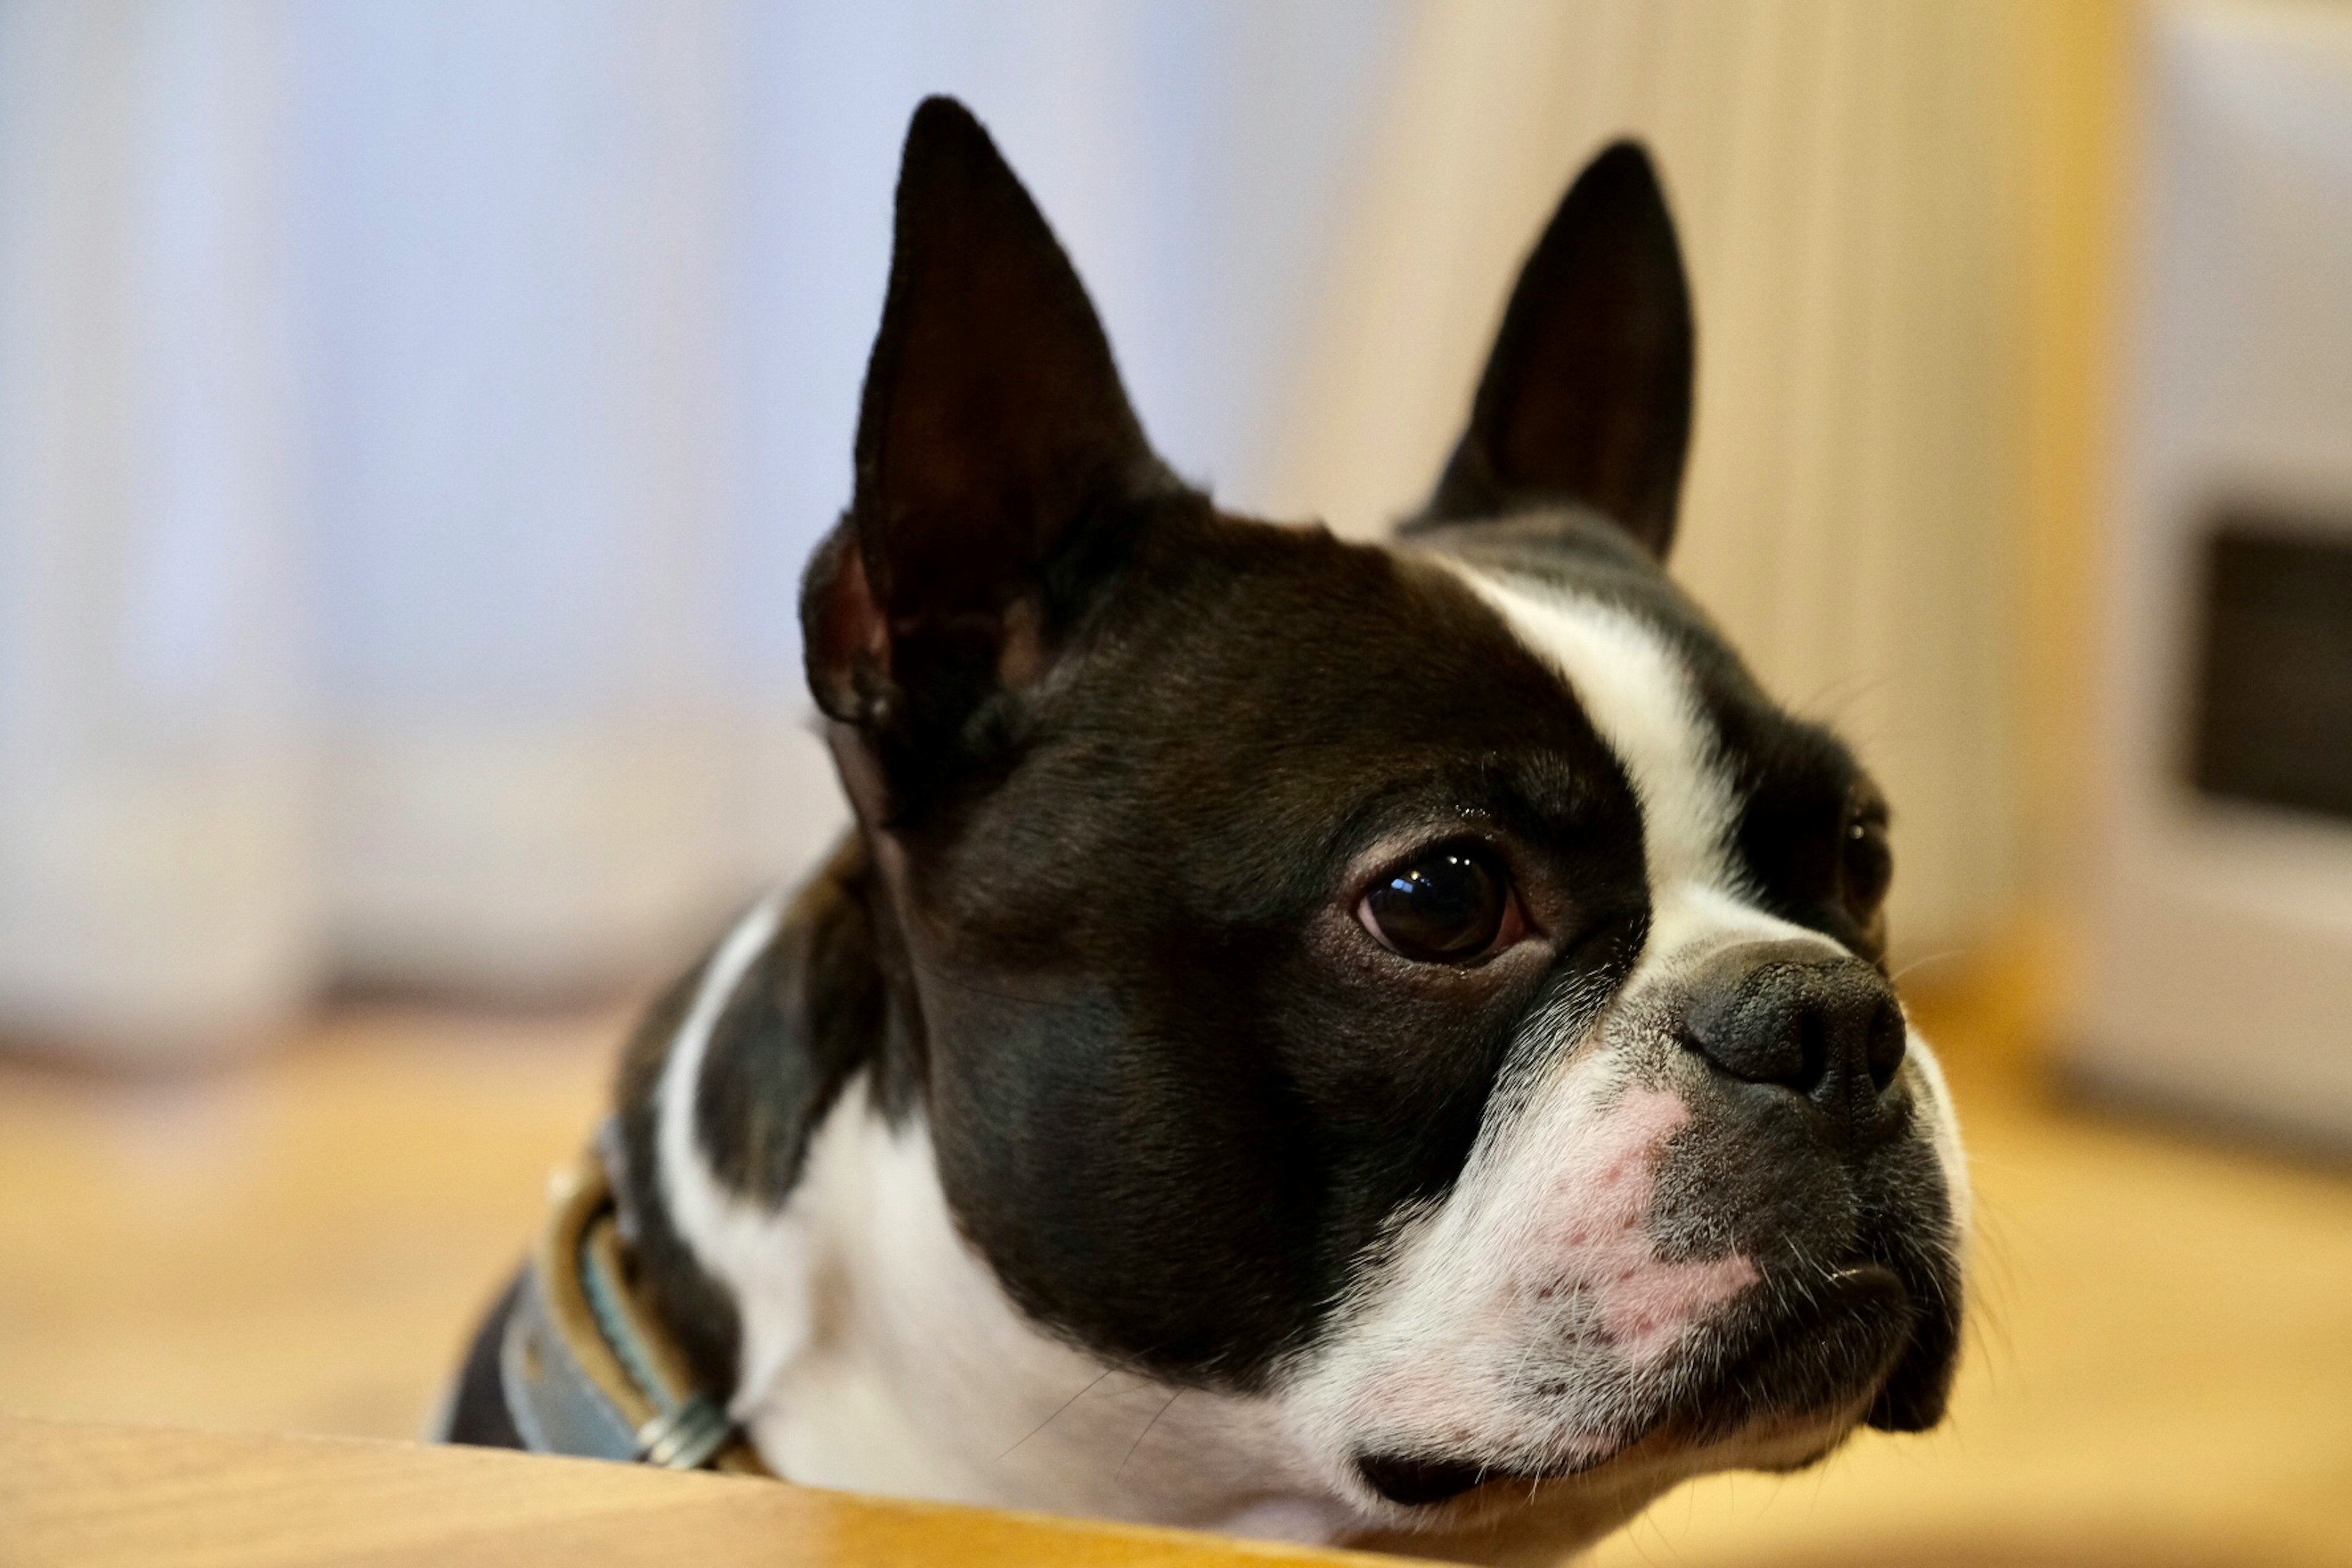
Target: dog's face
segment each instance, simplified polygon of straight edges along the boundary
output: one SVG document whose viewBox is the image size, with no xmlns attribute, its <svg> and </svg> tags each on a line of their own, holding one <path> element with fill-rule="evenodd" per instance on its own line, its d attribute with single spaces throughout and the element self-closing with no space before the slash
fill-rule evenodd
<svg viewBox="0 0 2352 1568">
<path fill-rule="evenodd" d="M 1916 1429 L 1938 1418 L 1956 1350 L 1965 1188 L 1943 1085 L 1883 973 L 1886 807 L 1837 739 L 1778 710 L 1663 572 L 1689 424 L 1693 334 L 1674 234 L 1646 159 L 1628 146 L 1603 154 L 1572 190 L 1520 279 L 1465 439 L 1427 511 L 1388 547 L 1229 517 L 1171 477 L 1148 448 L 1075 273 L 975 121 L 933 103 L 910 133 L 889 299 L 862 411 L 856 504 L 812 565 L 803 607 L 812 681 L 880 874 L 893 1006 L 920 1050 L 919 1104 L 958 1228 L 1028 1318 L 1106 1363 L 1270 1403 L 1365 1520 L 1458 1518 L 1549 1477 L 1673 1475 L 1726 1463 L 1791 1465 L 1823 1452 L 1857 1423 Z"/>
</svg>

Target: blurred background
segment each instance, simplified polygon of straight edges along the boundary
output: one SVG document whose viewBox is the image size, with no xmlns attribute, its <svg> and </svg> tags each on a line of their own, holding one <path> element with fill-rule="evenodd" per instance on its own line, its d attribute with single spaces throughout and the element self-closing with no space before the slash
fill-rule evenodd
<svg viewBox="0 0 2352 1568">
<path fill-rule="evenodd" d="M 753 889 L 800 873 L 845 820 L 798 675 L 797 572 L 846 498 L 856 387 L 882 295 L 897 140 L 922 93 L 954 91 L 986 120 L 1076 258 L 1157 445 L 1229 507 L 1371 535 L 1419 500 L 1454 437 L 1510 277 L 1568 179 L 1612 134 L 1650 141 L 1678 212 L 1700 315 L 1699 422 L 1675 567 L 1783 699 L 1853 737 L 1897 804 L 1895 928 L 1906 993 L 1952 1065 L 1983 1188 L 1979 1326 L 1953 1423 L 1927 1439 L 1867 1438 L 1819 1472 L 1686 1488 L 1601 1552 L 1602 1562 L 2352 1563 L 2352 5 L 2115 0 L 1126 0 L 861 4 L 0 0 L 0 1408 L 198 1425 L 407 1435 L 536 1213 L 542 1174 L 587 1132 L 627 1007 Z"/>
</svg>

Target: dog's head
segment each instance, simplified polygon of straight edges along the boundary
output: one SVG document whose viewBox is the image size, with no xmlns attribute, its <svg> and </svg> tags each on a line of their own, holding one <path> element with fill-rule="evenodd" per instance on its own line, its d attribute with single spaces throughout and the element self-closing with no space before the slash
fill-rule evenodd
<svg viewBox="0 0 2352 1568">
<path fill-rule="evenodd" d="M 1918 1429 L 1937 1420 L 1956 1354 L 1965 1186 L 1945 1089 L 1884 973 L 1886 805 L 1845 745 L 1774 705 L 1664 572 L 1690 421 L 1694 336 L 1676 239 L 1647 158 L 1620 144 L 1585 170 L 1525 267 L 1459 447 L 1424 511 L 1386 546 L 1231 517 L 1172 476 L 1149 447 L 1078 279 L 1035 208 L 971 116 L 935 100 L 914 122 L 898 195 L 896 261 L 862 407 L 854 506 L 813 562 L 803 603 L 809 674 L 877 869 L 897 1031 L 916 1043 L 921 1108 L 958 1227 L 1030 1318 L 1108 1363 L 1273 1402 L 1366 1520 L 1460 1519 L 1481 1482 L 1796 1464 L 1860 1424 Z"/>
</svg>

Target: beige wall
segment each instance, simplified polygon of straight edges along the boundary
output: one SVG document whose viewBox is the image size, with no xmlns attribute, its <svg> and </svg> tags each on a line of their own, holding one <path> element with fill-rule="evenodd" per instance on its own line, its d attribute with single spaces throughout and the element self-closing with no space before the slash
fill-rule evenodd
<svg viewBox="0 0 2352 1568">
<path fill-rule="evenodd" d="M 1699 417 L 1675 568 L 1788 702 L 1840 725 L 1884 777 L 1897 807 L 1899 948 L 1912 956 L 1971 940 L 2009 921 L 2028 881 L 2021 868 L 2072 788 L 2079 563 L 2095 433 L 2084 390 L 2095 376 L 2103 202 L 2074 191 L 2104 160 L 2122 6 L 2065 0 L 1803 0 L 1789 4 L 1667 0 L 1453 5 L 1433 0 L 1416 13 L 1387 116 L 1334 270 L 1294 424 L 1270 468 L 1276 510 L 1365 531 L 1417 500 L 1454 435 L 1510 276 L 1570 176 L 1612 134 L 1639 133 L 1659 156 L 1685 235 L 1701 321 Z"/>
</svg>

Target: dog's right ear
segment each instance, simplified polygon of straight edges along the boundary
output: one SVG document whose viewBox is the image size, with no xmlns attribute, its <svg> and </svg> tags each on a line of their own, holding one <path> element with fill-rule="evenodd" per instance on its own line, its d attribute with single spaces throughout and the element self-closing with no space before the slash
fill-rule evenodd
<svg viewBox="0 0 2352 1568">
<path fill-rule="evenodd" d="M 1522 506 L 1566 503 L 1589 506 L 1614 519 L 1661 560 L 1671 544 L 1691 423 L 1695 332 L 1685 277 L 1671 216 L 1650 159 L 1637 142 L 1617 142 L 1597 155 L 1573 184 L 1522 269 L 1478 387 L 1469 425 L 1418 524 L 1490 517 Z"/>
<path fill-rule="evenodd" d="M 1064 250 L 979 121 L 954 100 L 934 97 L 919 107 L 907 136 L 897 197 L 893 269 L 862 399 L 853 506 L 812 558 L 801 600 L 806 667 L 813 696 L 824 714 L 865 731 L 888 764 L 954 745 L 992 695 L 1033 682 L 1049 665 L 1065 634 L 1160 499 L 1186 493 L 1152 453 L 1122 387 L 1105 333 Z"/>
</svg>

